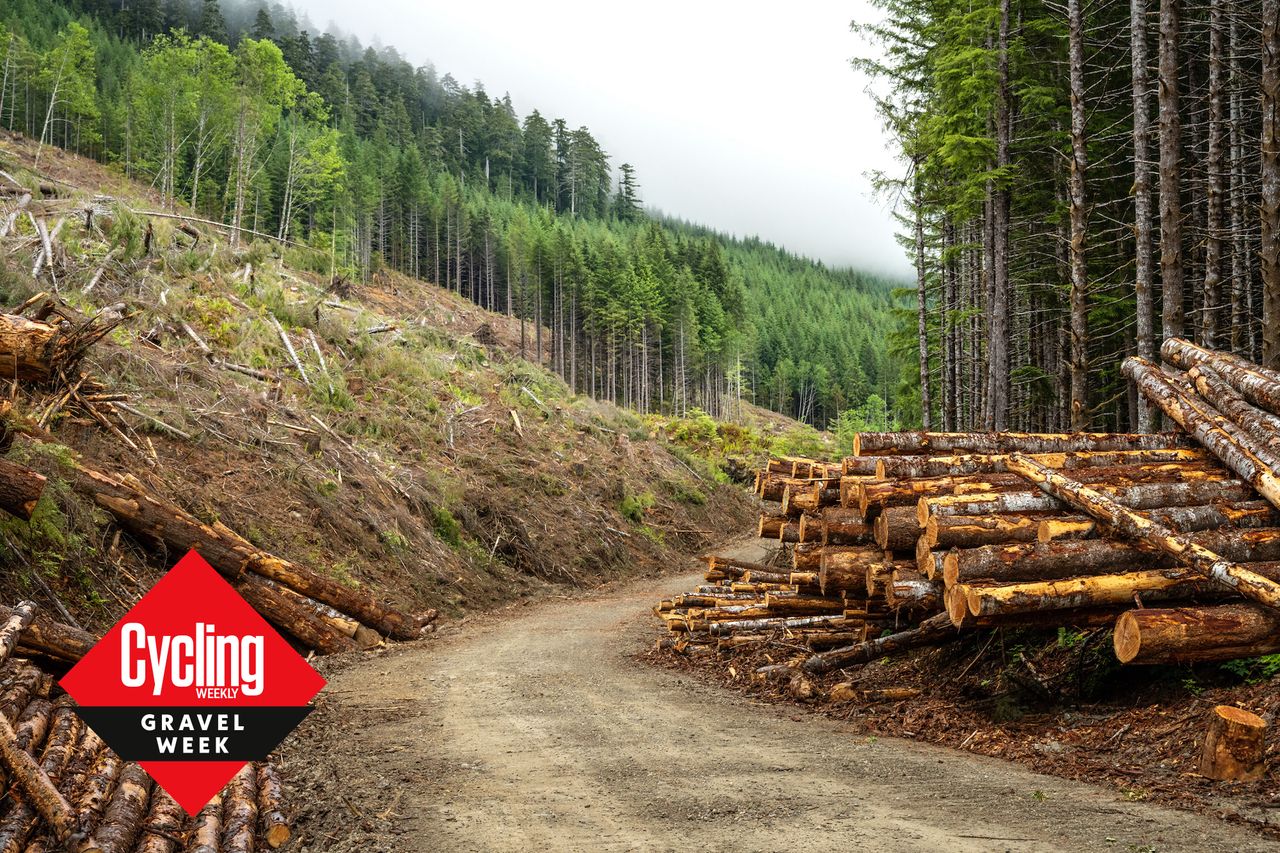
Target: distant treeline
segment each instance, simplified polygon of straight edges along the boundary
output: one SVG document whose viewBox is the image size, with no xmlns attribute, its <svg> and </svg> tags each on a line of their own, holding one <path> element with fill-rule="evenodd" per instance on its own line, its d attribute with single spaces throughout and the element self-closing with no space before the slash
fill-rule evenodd
<svg viewBox="0 0 1280 853">
<path fill-rule="evenodd" d="M 40 141 L 118 165 L 130 176 L 150 184 L 171 205 L 183 204 L 230 225 L 240 241 L 263 233 L 308 245 L 314 271 L 365 282 L 385 267 L 436 282 L 488 308 L 527 320 L 526 353 L 560 373 L 576 390 L 646 411 L 684 412 L 695 406 L 726 417 L 745 398 L 821 426 L 874 393 L 892 400 L 903 370 L 886 349 L 892 310 L 890 282 L 848 270 L 833 270 L 755 240 L 733 240 L 702 228 L 655 218 L 644 212 L 636 171 L 626 162 L 616 168 L 590 130 L 532 111 L 521 120 L 509 96 L 491 97 L 480 82 L 468 87 L 428 66 L 414 68 L 392 49 L 374 50 L 335 33 L 309 34 L 287 8 L 179 0 L 11 0 L 0 14 L 4 80 L 0 84 L 0 123 Z"/>
</svg>

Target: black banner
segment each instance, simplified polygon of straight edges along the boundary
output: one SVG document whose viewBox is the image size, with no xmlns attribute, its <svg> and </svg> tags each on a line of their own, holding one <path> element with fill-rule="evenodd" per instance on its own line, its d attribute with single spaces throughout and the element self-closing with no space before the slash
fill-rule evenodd
<svg viewBox="0 0 1280 853">
<path fill-rule="evenodd" d="M 78 706 L 75 711 L 125 761 L 261 761 L 313 710 L 313 706 L 154 707 Z"/>
</svg>

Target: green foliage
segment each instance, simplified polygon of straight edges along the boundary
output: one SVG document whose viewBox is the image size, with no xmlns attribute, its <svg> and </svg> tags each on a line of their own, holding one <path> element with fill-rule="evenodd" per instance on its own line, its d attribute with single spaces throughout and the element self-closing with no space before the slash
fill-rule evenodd
<svg viewBox="0 0 1280 853">
<path fill-rule="evenodd" d="M 636 524 L 641 524 L 648 510 L 656 504 L 656 497 L 649 491 L 638 495 L 625 495 L 619 505 L 619 510 L 623 517 Z"/>
<path fill-rule="evenodd" d="M 867 431 L 894 431 L 900 428 L 884 399 L 873 393 L 861 405 L 841 412 L 831 426 L 831 431 L 836 435 L 840 450 L 844 453 L 851 453 L 854 437 L 857 433 Z"/>
<path fill-rule="evenodd" d="M 436 536 L 447 544 L 456 549 L 462 546 L 463 540 L 463 529 L 461 524 L 446 507 L 438 506 L 432 508 L 432 527 Z"/>
<path fill-rule="evenodd" d="M 1252 658 L 1232 660 L 1222 664 L 1221 668 L 1249 684 L 1255 684 L 1268 681 L 1280 674 L 1280 653 Z"/>
</svg>

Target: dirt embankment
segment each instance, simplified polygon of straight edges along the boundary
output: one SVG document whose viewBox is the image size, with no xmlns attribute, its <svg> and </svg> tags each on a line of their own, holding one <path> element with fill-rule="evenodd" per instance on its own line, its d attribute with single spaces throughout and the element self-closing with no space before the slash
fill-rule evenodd
<svg viewBox="0 0 1280 853">
<path fill-rule="evenodd" d="M 1260 851 L 1275 847 L 1251 832 L 1196 815 L 1126 799 L 1118 792 L 1045 776 L 1001 761 L 890 738 L 868 737 L 855 727 L 760 703 L 635 659 L 656 634 L 650 611 L 654 599 L 695 583 L 693 575 L 606 588 L 594 595 L 499 611 L 452 628 L 436 640 L 402 647 L 333 671 L 319 708 L 283 755 L 296 802 L 307 803 L 299 819 L 302 846 L 310 851 L 559 850 L 736 850 L 825 849 L 991 851 L 1119 850 Z"/>
</svg>

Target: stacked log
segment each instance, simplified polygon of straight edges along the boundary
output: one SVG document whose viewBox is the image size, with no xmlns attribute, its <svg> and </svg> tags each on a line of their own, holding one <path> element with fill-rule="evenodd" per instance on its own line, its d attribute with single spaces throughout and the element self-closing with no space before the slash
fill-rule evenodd
<svg viewBox="0 0 1280 853">
<path fill-rule="evenodd" d="M 777 640 L 795 645 L 800 633 L 837 632 L 829 621 L 837 617 L 836 600 L 846 603 L 840 618 L 863 619 L 861 636 L 838 624 L 854 641 L 829 650 L 804 640 L 816 654 L 786 665 L 820 672 L 951 639 L 962 632 L 1006 626 L 1127 626 L 1117 633 L 1117 652 L 1125 663 L 1220 660 L 1271 648 L 1266 592 L 1280 581 L 1280 514 L 1271 493 L 1280 494 L 1270 466 L 1280 435 L 1258 435 L 1260 427 L 1280 425 L 1280 375 L 1229 364 L 1234 373 L 1196 351 L 1191 377 L 1164 376 L 1161 381 L 1184 399 L 1173 418 L 1204 445 L 1198 447 L 1184 434 L 864 433 L 855 438 L 855 454 L 836 465 L 818 460 L 772 460 L 757 478 L 759 497 L 782 506 L 761 516 L 760 535 L 782 547 L 780 570 L 757 567 L 730 575 L 713 559 L 702 596 L 663 602 L 658 611 L 679 638 L 670 644 L 727 649 Z M 1242 421 L 1234 433 L 1212 417 L 1196 386 L 1216 395 Z M 1253 432 L 1233 456 L 1222 439 L 1204 440 L 1195 427 L 1197 417 L 1234 440 L 1247 428 Z M 1190 639 L 1173 634 L 1145 614 L 1174 613 Z M 787 598 L 823 602 L 824 612 L 799 614 L 782 603 Z M 1131 642 L 1138 651 L 1120 653 L 1121 637 L 1144 635 Z M 1153 606 L 1128 614 L 1135 600 Z M 1241 407 L 1272 405 L 1259 415 Z"/>
<path fill-rule="evenodd" d="M 201 820 L 190 817 L 136 764 L 122 761 L 74 712 L 70 698 L 59 693 L 52 676 L 24 654 L 24 648 L 42 644 L 28 635 L 41 621 L 30 604 L 0 611 L 0 783 L 9 791 L 0 801 L 0 851 L 7 853 L 51 853 L 58 850 L 169 853 L 195 848 Z M 269 764 L 250 764 L 201 815 L 207 818 L 216 808 L 219 825 L 236 825 L 238 833 L 216 833 L 199 842 L 214 853 L 281 847 L 290 837 L 291 830 L 277 769 Z"/>
</svg>

